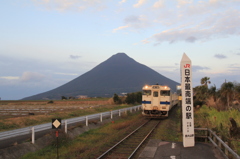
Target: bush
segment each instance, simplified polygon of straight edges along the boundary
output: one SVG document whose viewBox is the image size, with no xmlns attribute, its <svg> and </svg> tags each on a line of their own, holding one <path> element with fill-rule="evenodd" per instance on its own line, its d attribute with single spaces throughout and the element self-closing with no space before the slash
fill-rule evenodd
<svg viewBox="0 0 240 159">
<path fill-rule="evenodd" d="M 113 97 L 113 100 L 115 104 L 121 104 L 122 103 L 121 100 L 117 94 L 115 93 Z"/>
<path fill-rule="evenodd" d="M 133 93 L 128 93 L 126 98 L 125 101 L 127 104 L 136 104 L 136 103 L 140 104 L 142 101 L 142 92 L 137 92 Z"/>
<path fill-rule="evenodd" d="M 198 106 L 199 104 L 200 107 L 206 103 L 203 101 L 195 100 L 194 103 L 194 107 Z"/>
</svg>

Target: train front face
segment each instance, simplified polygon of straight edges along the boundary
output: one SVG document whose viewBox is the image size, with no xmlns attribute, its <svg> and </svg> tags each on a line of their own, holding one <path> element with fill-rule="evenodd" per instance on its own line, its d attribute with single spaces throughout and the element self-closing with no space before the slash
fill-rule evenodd
<svg viewBox="0 0 240 159">
<path fill-rule="evenodd" d="M 168 116 L 169 109 L 171 100 L 170 99 L 170 88 L 166 86 L 154 85 L 152 85 L 150 86 L 147 85 L 143 87 L 142 98 L 142 107 L 143 113 L 142 111 L 143 116 L 154 118 L 164 117 Z"/>
</svg>

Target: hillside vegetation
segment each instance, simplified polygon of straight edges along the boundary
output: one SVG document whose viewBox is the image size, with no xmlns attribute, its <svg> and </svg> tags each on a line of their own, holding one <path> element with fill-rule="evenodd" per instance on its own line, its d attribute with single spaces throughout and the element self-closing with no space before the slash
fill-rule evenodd
<svg viewBox="0 0 240 159">
<path fill-rule="evenodd" d="M 240 83 L 236 82 L 225 82 L 222 84 L 220 89 L 217 89 L 215 85 L 209 88 L 208 86 L 211 82 L 209 77 L 205 77 L 201 79 L 201 85 L 194 88 L 194 106 L 197 108 L 195 112 L 195 127 L 204 127 L 213 129 L 220 136 L 222 136 L 223 140 L 228 142 L 230 146 L 240 154 Z"/>
<path fill-rule="evenodd" d="M 238 124 L 239 129 L 240 118 L 239 111 L 235 109 L 222 111 L 219 112 L 218 110 L 214 108 L 208 107 L 205 105 L 202 106 L 202 107 L 194 111 L 195 115 L 194 113 L 195 120 L 194 118 L 195 126 L 196 127 L 207 128 L 211 129 L 216 132 L 217 135 L 222 137 L 223 141 L 228 142 L 229 146 L 239 154 L 240 154 L 240 136 L 239 134 L 232 136 L 230 130 L 232 126 L 230 120 L 228 120 L 232 118 L 235 119 L 236 123 L 238 123 Z"/>
</svg>

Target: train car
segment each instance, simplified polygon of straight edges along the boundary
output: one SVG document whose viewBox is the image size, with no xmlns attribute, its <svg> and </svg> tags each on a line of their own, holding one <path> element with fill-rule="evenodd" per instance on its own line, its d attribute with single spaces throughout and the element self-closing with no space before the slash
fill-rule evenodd
<svg viewBox="0 0 240 159">
<path fill-rule="evenodd" d="M 171 93 L 170 87 L 166 86 L 158 85 L 147 85 L 142 88 L 142 112 L 143 116 L 149 117 L 151 118 L 155 118 L 168 117 L 169 113 L 169 112 L 172 108 L 174 106 L 178 104 L 178 95 L 175 93 Z"/>
</svg>

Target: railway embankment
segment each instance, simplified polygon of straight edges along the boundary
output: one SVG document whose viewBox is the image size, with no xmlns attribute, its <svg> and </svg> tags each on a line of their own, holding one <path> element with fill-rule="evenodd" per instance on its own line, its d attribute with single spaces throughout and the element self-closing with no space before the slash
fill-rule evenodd
<svg viewBox="0 0 240 159">
<path fill-rule="evenodd" d="M 0 149 L 0 159 L 17 159 L 21 158 L 25 154 L 38 151 L 48 146 L 52 145 L 53 149 L 56 145 L 56 141 L 55 130 L 51 130 L 51 131 L 42 137 L 38 138 L 33 145 L 30 141 L 32 140 L 30 138 L 24 142 L 20 144 L 15 143 L 10 147 L 4 149 Z M 81 124 L 74 127 L 69 128 L 67 136 L 66 134 L 65 134 L 63 129 L 59 130 L 59 139 L 61 140 L 60 142 L 68 141 L 66 140 L 71 140 L 84 133 L 85 132 L 89 131 L 89 130 L 98 128 L 107 123 L 111 122 L 111 119 L 107 119 L 102 122 L 97 122 L 92 121 L 88 126 Z"/>
</svg>

